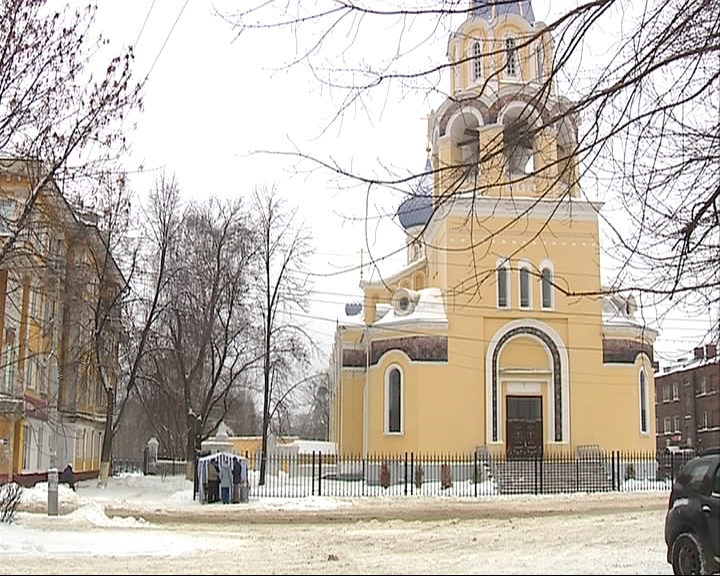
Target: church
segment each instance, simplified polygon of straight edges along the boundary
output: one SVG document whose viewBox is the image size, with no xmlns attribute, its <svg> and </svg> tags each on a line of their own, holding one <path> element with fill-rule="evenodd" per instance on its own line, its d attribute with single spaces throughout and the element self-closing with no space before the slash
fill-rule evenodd
<svg viewBox="0 0 720 576">
<path fill-rule="evenodd" d="M 653 348 L 656 333 L 638 318 L 636 301 L 628 294 L 602 285 L 600 267 L 599 203 L 586 199 L 582 192 L 578 156 L 578 130 L 572 102 L 558 93 L 552 67 L 554 43 L 547 25 L 535 20 L 531 1 L 503 2 L 471 0 L 466 20 L 448 39 L 450 95 L 428 119 L 428 156 L 424 170 L 396 213 L 407 239 L 406 265 L 381 279 L 361 281 L 363 302 L 347 305 L 337 324 L 332 359 L 332 401 L 330 434 L 341 456 L 415 453 L 464 454 L 480 451 L 509 458 L 535 457 L 552 453 L 572 454 L 584 449 L 655 451 Z"/>
</svg>

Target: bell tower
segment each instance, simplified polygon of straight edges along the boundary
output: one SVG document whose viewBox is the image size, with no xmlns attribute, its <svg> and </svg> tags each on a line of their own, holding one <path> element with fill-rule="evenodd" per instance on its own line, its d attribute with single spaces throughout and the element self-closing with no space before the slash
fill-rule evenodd
<svg viewBox="0 0 720 576">
<path fill-rule="evenodd" d="M 575 118 L 568 112 L 571 103 L 556 93 L 552 67 L 554 46 L 551 35 L 544 23 L 536 21 L 530 0 L 510 1 L 471 0 L 466 21 L 449 37 L 447 53 L 451 66 L 450 96 L 431 118 L 432 165 L 435 169 L 434 203 L 441 204 L 448 198 L 468 194 L 506 198 L 529 197 L 553 199 L 578 197 L 580 193 L 577 164 L 577 129 Z"/>
</svg>

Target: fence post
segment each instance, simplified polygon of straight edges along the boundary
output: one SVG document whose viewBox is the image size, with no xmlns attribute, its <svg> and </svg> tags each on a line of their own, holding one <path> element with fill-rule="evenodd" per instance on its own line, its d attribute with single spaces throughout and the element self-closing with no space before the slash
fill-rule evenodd
<svg viewBox="0 0 720 576">
<path fill-rule="evenodd" d="M 361 491 L 361 495 L 365 497 L 365 488 L 368 482 L 368 480 L 366 472 L 366 461 L 365 457 L 363 457 L 362 462 L 362 474 Z"/>
<path fill-rule="evenodd" d="M 540 494 L 544 494 L 544 484 L 543 471 L 544 455 L 540 455 L 539 459 L 538 457 L 540 472 Z"/>
<path fill-rule="evenodd" d="M 404 495 L 407 496 L 408 492 L 408 456 L 407 452 L 405 452 L 404 463 Z"/>
<path fill-rule="evenodd" d="M 414 461 L 414 452 L 411 452 L 411 463 L 410 465 L 412 478 L 411 479 L 411 495 L 415 494 L 414 493 L 415 482 L 416 476 L 416 471 Z"/>
<path fill-rule="evenodd" d="M 314 476 L 315 460 L 315 452 L 314 449 L 312 453 L 311 474 L 311 495 L 314 496 L 315 494 Z"/>
<path fill-rule="evenodd" d="M 670 452 L 670 461 L 671 467 L 670 465 L 671 471 L 671 486 L 674 484 L 675 476 L 674 453 L 675 452 Z"/>
<path fill-rule="evenodd" d="M 318 457 L 318 496 L 321 496 L 321 489 L 322 467 L 322 452 L 319 452 Z"/>
<path fill-rule="evenodd" d="M 533 465 L 534 475 L 534 494 L 537 495 L 538 493 L 538 468 L 537 455 L 535 455 L 534 458 L 533 462 L 534 466 Z"/>
<path fill-rule="evenodd" d="M 477 450 L 475 450 L 474 455 L 474 496 L 477 497 L 478 493 L 478 461 Z"/>
<path fill-rule="evenodd" d="M 611 475 L 612 491 L 615 491 L 615 451 L 611 451 Z"/>
</svg>

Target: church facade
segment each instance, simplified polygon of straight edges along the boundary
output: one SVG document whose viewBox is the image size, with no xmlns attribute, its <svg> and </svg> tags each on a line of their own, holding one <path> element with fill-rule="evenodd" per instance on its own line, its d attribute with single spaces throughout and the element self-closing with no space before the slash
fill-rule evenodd
<svg viewBox="0 0 720 576">
<path fill-rule="evenodd" d="M 554 452 L 568 453 L 587 447 L 609 450 L 655 450 L 653 358 L 654 331 L 638 320 L 632 296 L 602 286 L 600 268 L 599 204 L 583 198 L 577 154 L 578 132 L 571 102 L 557 93 L 553 75 L 553 40 L 544 23 L 535 21 L 531 2 L 472 2 L 466 20 L 447 42 L 451 74 L 450 97 L 428 117 L 428 161 L 417 184 L 396 213 L 407 235 L 407 265 L 378 281 L 362 281 L 363 303 L 348 306 L 336 329 L 332 366 L 331 437 L 341 455 L 424 453 L 467 453 L 479 450 L 510 457 L 531 457 Z"/>
</svg>

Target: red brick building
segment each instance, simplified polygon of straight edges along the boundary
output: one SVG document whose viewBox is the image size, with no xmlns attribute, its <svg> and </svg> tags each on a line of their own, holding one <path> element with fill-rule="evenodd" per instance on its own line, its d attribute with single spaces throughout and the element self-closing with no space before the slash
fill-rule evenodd
<svg viewBox="0 0 720 576">
<path fill-rule="evenodd" d="M 693 358 L 679 358 L 678 362 L 656 372 L 655 377 L 656 395 L 656 434 L 658 451 L 668 447 L 693 448 L 699 452 L 710 447 L 720 447 L 720 358 L 715 344 L 708 344 L 694 349 Z"/>
</svg>

